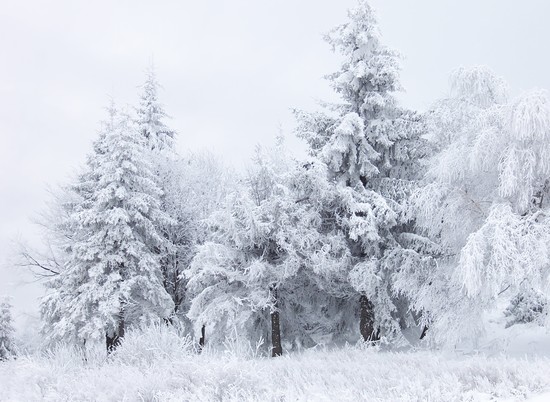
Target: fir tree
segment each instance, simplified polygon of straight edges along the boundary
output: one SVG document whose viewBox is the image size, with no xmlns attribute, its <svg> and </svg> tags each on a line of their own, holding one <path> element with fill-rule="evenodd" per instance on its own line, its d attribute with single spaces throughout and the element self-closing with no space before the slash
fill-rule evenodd
<svg viewBox="0 0 550 402">
<path fill-rule="evenodd" d="M 156 229 L 160 223 L 166 223 L 170 220 L 160 209 L 161 190 L 156 186 L 145 152 L 145 145 L 129 117 L 123 114 L 117 118 L 111 130 L 100 136 L 94 147 L 94 152 L 88 161 L 88 171 L 78 186 L 85 188 L 85 200 L 71 217 L 78 223 L 78 232 L 72 248 L 71 255 L 63 272 L 50 283 L 52 290 L 42 302 L 42 313 L 46 320 L 47 330 L 56 338 L 86 341 L 106 336 L 108 349 L 115 347 L 127 326 L 141 324 L 168 317 L 173 307 L 173 302 L 162 286 L 162 281 L 159 260 L 155 250 L 163 245 L 165 240 Z"/>
<path fill-rule="evenodd" d="M 15 330 L 13 326 L 12 317 L 12 312 L 11 314 L 12 307 L 8 300 L 4 299 L 5 300 L 0 300 L 0 361 L 6 360 L 11 357 L 15 356 L 15 349 L 14 334 Z"/>
<path fill-rule="evenodd" d="M 195 252 L 198 233 L 197 217 L 192 215 L 191 211 L 192 207 L 186 203 L 187 197 L 185 193 L 193 190 L 185 188 L 188 179 L 184 175 L 189 173 L 184 161 L 175 150 L 175 141 L 176 132 L 168 127 L 164 120 L 169 117 L 166 113 L 158 95 L 160 87 L 153 64 L 147 71 L 146 81 L 142 87 L 136 121 L 138 129 L 145 141 L 148 149 L 147 156 L 151 162 L 154 173 L 154 178 L 157 185 L 162 191 L 160 209 L 171 218 L 169 223 L 165 223 L 157 227 L 158 232 L 165 238 L 164 247 L 160 247 L 155 251 L 159 254 L 163 281 L 163 285 L 172 298 L 174 305 L 174 310 L 171 315 L 171 322 L 175 318 L 184 319 L 186 310 L 186 285 L 183 273 Z"/>
<path fill-rule="evenodd" d="M 145 83 L 143 84 L 139 104 L 136 110 L 137 117 L 136 121 L 141 135 L 145 138 L 149 147 L 155 150 L 174 150 L 174 143 L 176 132 L 168 127 L 163 120 L 168 117 L 162 104 L 158 98 L 158 92 L 160 87 L 153 64 L 148 69 Z"/>
<path fill-rule="evenodd" d="M 394 93 L 402 88 L 399 83 L 399 55 L 381 43 L 374 11 L 364 0 L 357 7 L 349 12 L 349 22 L 334 29 L 327 36 L 327 40 L 344 58 L 340 70 L 328 77 L 334 89 L 342 97 L 342 103 L 327 106 L 326 113 L 312 113 L 296 112 L 299 120 L 298 134 L 309 142 L 311 155 L 320 159 L 328 168 L 328 180 L 335 184 L 338 195 L 336 208 L 324 214 L 337 223 L 333 230 L 334 234 L 345 233 L 348 259 L 339 275 L 342 282 L 350 284 L 348 297 L 359 293 L 360 331 L 365 340 L 377 339 L 380 330 L 383 335 L 400 337 L 402 327 L 415 324 L 400 290 L 393 285 L 394 277 L 405 274 L 406 267 L 426 264 L 430 259 L 410 242 L 411 236 L 404 235 L 412 230 L 412 217 L 408 211 L 408 197 L 423 169 L 422 160 L 429 151 L 425 140 L 421 138 L 424 128 L 421 116 L 398 106 Z"/>
</svg>

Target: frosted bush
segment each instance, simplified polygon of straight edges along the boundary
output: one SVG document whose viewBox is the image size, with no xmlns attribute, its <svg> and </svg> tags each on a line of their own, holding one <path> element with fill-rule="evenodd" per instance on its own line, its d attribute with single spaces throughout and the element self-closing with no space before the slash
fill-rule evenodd
<svg viewBox="0 0 550 402">
<path fill-rule="evenodd" d="M 47 350 L 42 352 L 37 353 L 39 357 L 37 360 L 56 368 L 57 369 L 62 368 L 79 367 L 85 364 L 94 365 L 99 365 L 106 361 L 106 352 L 103 344 L 90 345 L 86 348 L 81 346 L 76 346 L 73 344 L 59 343 L 52 346 Z M 29 360 L 36 358 L 32 355 L 25 357 Z"/>
<path fill-rule="evenodd" d="M 240 336 L 236 329 L 235 329 L 231 335 L 227 337 L 223 343 L 225 354 L 233 358 L 256 358 L 267 355 L 265 352 L 264 339 L 260 338 L 255 344 L 253 344 L 241 334 Z"/>
<path fill-rule="evenodd" d="M 542 293 L 532 289 L 519 292 L 510 302 L 510 304 L 504 312 L 505 316 L 510 317 L 505 327 L 509 327 L 515 324 L 535 322 L 541 324 L 543 324 L 548 313 L 547 309 L 548 303 L 548 298 Z"/>
<path fill-rule="evenodd" d="M 113 363 L 118 364 L 144 366 L 152 365 L 155 362 L 163 360 L 175 361 L 187 359 L 189 355 L 195 353 L 194 343 L 190 337 L 184 334 L 182 329 L 169 325 L 159 323 L 147 327 L 131 329 L 127 331 L 120 344 L 116 349 L 112 356 Z"/>
</svg>

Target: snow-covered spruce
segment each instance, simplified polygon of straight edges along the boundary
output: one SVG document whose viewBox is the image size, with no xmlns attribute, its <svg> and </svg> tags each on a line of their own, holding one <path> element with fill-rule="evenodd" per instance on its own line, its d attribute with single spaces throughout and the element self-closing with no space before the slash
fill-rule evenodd
<svg viewBox="0 0 550 402">
<path fill-rule="evenodd" d="M 71 216 L 79 228 L 73 243 L 70 257 L 63 271 L 49 283 L 50 291 L 43 300 L 41 308 L 46 332 L 55 339 L 67 340 L 81 343 L 107 338 L 107 348 L 112 348 L 123 334 L 126 327 L 151 322 L 169 317 L 174 305 L 172 300 L 162 285 L 162 278 L 157 250 L 164 245 L 165 240 L 157 230 L 159 223 L 167 223 L 171 219 L 160 210 L 160 189 L 156 186 L 148 159 L 145 155 L 146 144 L 137 133 L 137 128 L 127 114 L 122 113 L 116 116 L 112 129 L 101 135 L 88 162 L 88 172 L 82 176 L 80 185 L 86 188 L 81 205 Z"/>
<path fill-rule="evenodd" d="M 161 102 L 158 100 L 158 94 L 160 87 L 153 64 L 147 69 L 145 82 L 142 86 L 142 92 L 140 96 L 139 105 L 136 109 L 136 121 L 139 132 L 143 135 L 149 147 L 154 150 L 162 150 L 173 151 L 176 132 L 168 127 L 163 120 L 168 117 Z"/>
<path fill-rule="evenodd" d="M 15 338 L 14 340 L 15 330 L 13 326 L 12 309 L 11 304 L 7 298 L 2 298 L 0 301 L 0 361 L 8 360 L 16 354 L 15 345 Z"/>
<path fill-rule="evenodd" d="M 358 299 L 357 307 L 360 311 L 360 330 L 364 340 L 377 339 L 380 335 L 402 341 L 401 332 L 403 328 L 419 325 L 415 315 L 411 314 L 404 287 L 410 277 L 431 263 L 429 241 L 412 233 L 414 219 L 408 207 L 409 194 L 423 171 L 423 159 L 429 152 L 428 144 L 422 137 L 424 126 L 421 116 L 400 107 L 395 98 L 395 92 L 401 89 L 399 82 L 399 55 L 381 43 L 375 16 L 370 6 L 362 0 L 358 7 L 349 12 L 349 22 L 334 29 L 327 36 L 327 40 L 344 58 L 340 70 L 328 77 L 334 89 L 342 97 L 342 103 L 328 105 L 323 113 L 296 112 L 299 121 L 298 134 L 309 142 L 311 155 L 327 166 L 328 175 L 326 179 L 338 194 L 334 202 L 321 214 L 332 227 L 324 236 L 334 236 L 340 246 L 345 245 L 341 252 L 333 252 L 334 266 L 341 268 L 339 273 L 327 262 L 323 265 L 328 271 L 318 273 L 326 278 L 324 287 L 329 290 L 333 281 L 342 284 L 339 291 L 341 297 Z M 330 239 L 323 250 L 332 248 Z"/>
<path fill-rule="evenodd" d="M 184 302 L 185 293 L 181 275 L 184 260 L 188 259 L 189 250 L 193 248 L 193 228 L 189 223 L 189 218 L 186 213 L 185 205 L 178 199 L 180 187 L 177 181 L 182 177 L 179 173 L 180 164 L 176 162 L 180 159 L 175 149 L 175 142 L 176 132 L 168 127 L 164 121 L 168 117 L 161 102 L 158 94 L 160 87 L 154 66 L 150 65 L 146 73 L 146 80 L 141 87 L 142 91 L 136 111 L 136 127 L 146 145 L 144 155 L 150 162 L 155 183 L 162 192 L 159 206 L 163 213 L 167 214 L 171 219 L 156 223 L 156 231 L 165 238 L 163 244 L 156 249 L 161 267 L 163 286 L 174 302 L 174 310 L 171 314 L 171 321 L 176 317 L 181 317 L 181 307 Z"/>
<path fill-rule="evenodd" d="M 165 239 L 164 246 L 157 249 L 159 255 L 164 287 L 174 301 L 174 308 L 169 321 L 183 321 L 190 330 L 187 314 L 190 301 L 187 294 L 187 280 L 183 274 L 196 252 L 198 245 L 204 242 L 206 234 L 202 221 L 208 217 L 212 211 L 220 207 L 227 191 L 231 188 L 228 171 L 212 155 L 205 153 L 179 155 L 175 148 L 176 132 L 168 127 L 164 120 L 169 117 L 159 99 L 160 87 L 154 67 L 150 66 L 147 72 L 146 80 L 142 88 L 139 105 L 136 109 L 136 122 L 139 132 L 146 141 L 148 150 L 147 155 L 150 159 L 156 184 L 162 190 L 160 209 L 172 219 L 157 223 L 157 230 Z"/>
</svg>

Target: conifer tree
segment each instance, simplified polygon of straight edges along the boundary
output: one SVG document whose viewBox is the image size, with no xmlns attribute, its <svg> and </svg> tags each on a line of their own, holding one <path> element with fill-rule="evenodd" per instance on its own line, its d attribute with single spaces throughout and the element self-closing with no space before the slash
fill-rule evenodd
<svg viewBox="0 0 550 402">
<path fill-rule="evenodd" d="M 424 127 L 421 116 L 398 106 L 394 93 L 402 88 L 399 83 L 399 55 L 381 43 L 375 16 L 367 2 L 361 0 L 358 6 L 349 12 L 349 21 L 331 31 L 325 38 L 343 58 L 341 69 L 328 77 L 334 89 L 342 98 L 342 103 L 326 105 L 326 111 L 319 113 L 296 112 L 299 121 L 298 134 L 308 142 L 311 155 L 320 159 L 328 167 L 328 179 L 336 188 L 339 195 L 337 208 L 324 214 L 339 223 L 333 233 L 345 232 L 349 256 L 347 266 L 342 266 L 341 279 L 350 285 L 348 296 L 359 294 L 360 331 L 364 340 L 377 339 L 381 330 L 383 335 L 400 337 L 401 327 L 415 325 L 399 289 L 393 285 L 394 277 L 402 275 L 411 267 L 427 263 L 429 258 L 423 255 L 407 233 L 412 230 L 412 218 L 408 210 L 408 197 L 423 168 L 422 159 L 428 152 L 427 144 L 422 138 Z"/>
<path fill-rule="evenodd" d="M 49 284 L 52 290 L 43 300 L 42 313 L 46 321 L 46 329 L 54 338 L 78 341 L 96 340 L 106 336 L 108 350 L 115 347 L 127 326 L 143 324 L 160 319 L 167 318 L 173 308 L 173 301 L 163 288 L 159 259 L 155 250 L 163 246 L 165 240 L 157 230 L 159 224 L 168 223 L 171 219 L 159 209 L 161 192 L 155 183 L 149 161 L 145 154 L 146 145 L 128 115 L 122 114 L 116 118 L 111 130 L 101 135 L 87 164 L 88 172 L 82 176 L 78 187 L 85 188 L 82 205 L 70 216 L 78 226 L 70 257 L 63 271 Z"/>
<path fill-rule="evenodd" d="M 15 349 L 14 334 L 15 330 L 13 326 L 12 312 L 11 314 L 12 307 L 7 298 L 0 301 L 0 361 L 6 360 L 15 355 Z"/>
<path fill-rule="evenodd" d="M 159 99 L 159 92 L 161 88 L 157 78 L 155 69 L 152 64 L 147 70 L 145 82 L 142 87 L 139 104 L 136 110 L 137 117 L 136 122 L 139 131 L 146 143 L 148 149 L 147 156 L 150 160 L 154 173 L 155 182 L 162 191 L 160 209 L 171 217 L 170 223 L 157 227 L 158 232 L 165 238 L 164 246 L 156 250 L 160 257 L 161 270 L 163 275 L 163 285 L 174 301 L 174 310 L 171 315 L 171 322 L 174 318 L 183 319 L 186 310 L 185 281 L 183 274 L 194 254 L 197 241 L 198 231 L 197 217 L 192 215 L 192 208 L 187 202 L 185 185 L 188 181 L 186 163 L 178 154 L 175 148 L 175 142 L 176 132 L 168 127 L 164 120 L 169 117 Z"/>
<path fill-rule="evenodd" d="M 139 104 L 136 110 L 137 118 L 136 120 L 140 134 L 145 138 L 148 145 L 152 150 L 162 150 L 173 151 L 176 132 L 168 127 L 163 120 L 168 117 L 161 102 L 158 100 L 158 92 L 160 87 L 153 64 L 146 71 L 146 80 L 142 87 L 142 92 L 140 96 Z"/>
</svg>

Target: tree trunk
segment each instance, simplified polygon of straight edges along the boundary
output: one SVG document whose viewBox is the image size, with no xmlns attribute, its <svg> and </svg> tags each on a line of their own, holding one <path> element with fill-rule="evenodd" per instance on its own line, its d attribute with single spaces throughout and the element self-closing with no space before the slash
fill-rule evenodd
<svg viewBox="0 0 550 402">
<path fill-rule="evenodd" d="M 176 267 L 174 270 L 173 278 L 174 284 L 173 288 L 174 296 L 174 302 L 175 306 L 174 311 L 176 313 L 179 311 L 180 305 L 183 300 L 183 297 L 179 296 L 179 287 L 181 279 L 178 265 L 179 267 L 179 264 L 177 258 L 175 263 Z"/>
<path fill-rule="evenodd" d="M 272 357 L 280 356 L 283 354 L 281 342 L 280 325 L 280 317 L 278 307 L 278 291 L 276 287 L 271 287 L 271 291 L 274 299 L 274 308 L 271 313 L 271 327 L 272 349 Z"/>
<path fill-rule="evenodd" d="M 374 323 L 374 307 L 372 303 L 368 300 L 367 296 L 361 294 L 360 301 L 360 332 L 365 342 L 371 341 L 375 341 L 379 339 L 378 331 L 375 332 Z"/>
<path fill-rule="evenodd" d="M 428 326 L 426 324 L 423 328 L 422 332 L 419 339 L 422 340 L 425 336 L 428 330 Z"/>
<path fill-rule="evenodd" d="M 202 325 L 201 330 L 201 336 L 199 340 L 199 351 L 202 351 L 203 347 L 204 349 L 205 341 L 205 325 Z"/>
<path fill-rule="evenodd" d="M 118 322 L 118 327 L 112 336 L 108 334 L 106 334 L 106 345 L 107 351 L 109 354 L 113 352 L 119 345 L 121 341 L 121 340 L 124 336 L 125 328 L 124 320 L 121 315 Z"/>
</svg>

